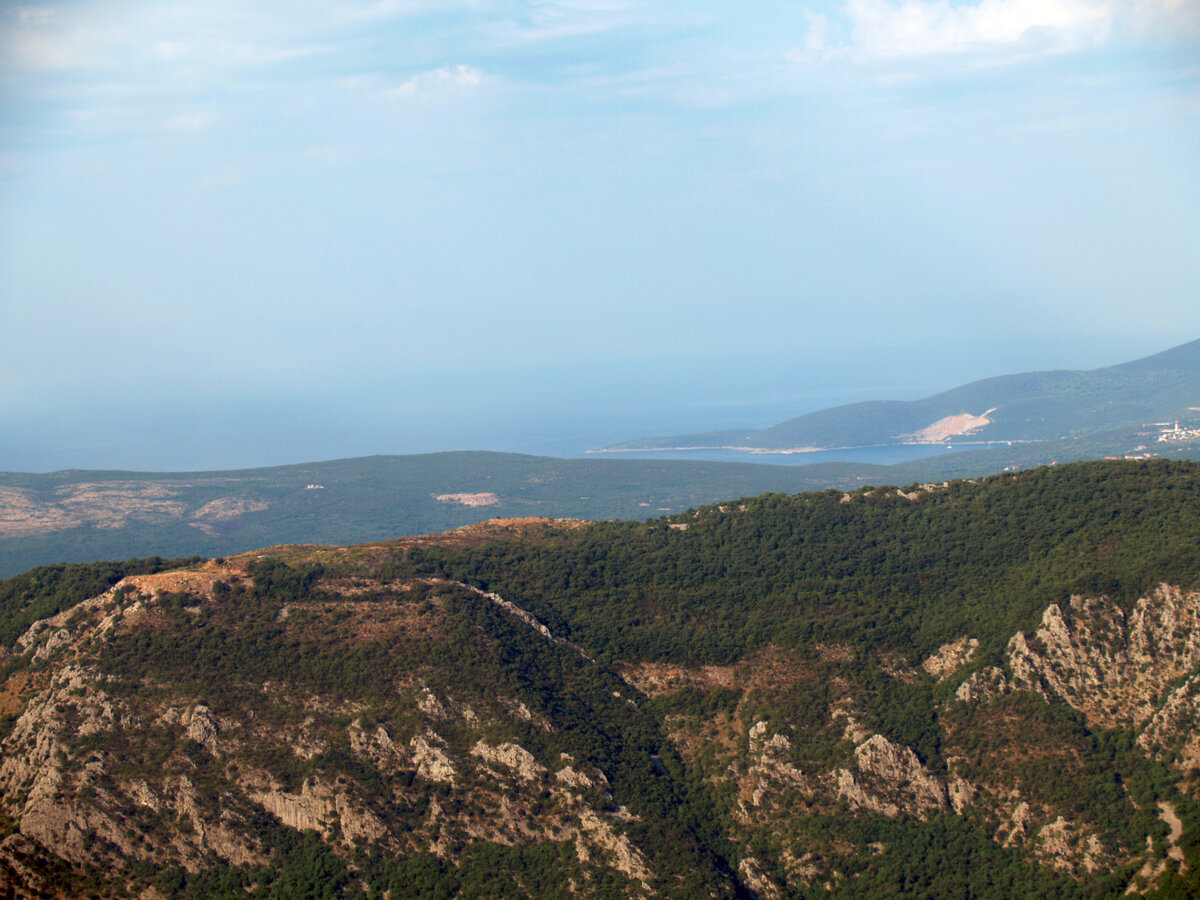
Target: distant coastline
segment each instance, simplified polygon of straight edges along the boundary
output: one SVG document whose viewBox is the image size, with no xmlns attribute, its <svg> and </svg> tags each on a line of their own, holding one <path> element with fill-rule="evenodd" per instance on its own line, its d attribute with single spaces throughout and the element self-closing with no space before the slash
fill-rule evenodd
<svg viewBox="0 0 1200 900">
<path fill-rule="evenodd" d="M 613 447 L 584 450 L 588 454 L 667 452 L 720 451 L 754 454 L 787 455 L 825 452 L 862 451 L 895 447 L 926 447 L 948 449 L 973 446 L 983 447 L 1008 446 L 1043 442 L 1036 439 L 1018 440 L 930 441 L 899 441 L 887 444 L 855 445 L 828 447 L 809 446 L 788 448 L 771 448 L 725 445 L 653 447 Z"/>
<path fill-rule="evenodd" d="M 646 447 L 628 448 L 613 447 L 607 448 L 590 449 L 583 452 L 590 454 L 638 452 L 679 452 L 702 451 L 729 451 L 756 454 L 767 453 L 790 454 L 816 452 L 834 449 L 852 449 L 845 448 L 800 447 L 796 448 L 773 449 L 738 446 L 711 445 L 707 446 Z"/>
</svg>

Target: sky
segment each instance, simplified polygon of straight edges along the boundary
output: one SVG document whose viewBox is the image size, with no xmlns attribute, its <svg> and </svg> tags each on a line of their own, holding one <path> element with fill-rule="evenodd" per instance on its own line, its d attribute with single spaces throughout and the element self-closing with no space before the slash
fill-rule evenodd
<svg viewBox="0 0 1200 900">
<path fill-rule="evenodd" d="M 768 425 L 809 410 L 858 399 L 920 397 L 980 377 L 1033 369 L 1090 368 L 1126 361 L 1200 337 L 1200 0 L 850 0 L 729 4 L 675 0 L 262 0 L 0 3 L 0 470 L 228 468 L 377 453 L 469 448 L 568 453 L 649 434 Z"/>
</svg>

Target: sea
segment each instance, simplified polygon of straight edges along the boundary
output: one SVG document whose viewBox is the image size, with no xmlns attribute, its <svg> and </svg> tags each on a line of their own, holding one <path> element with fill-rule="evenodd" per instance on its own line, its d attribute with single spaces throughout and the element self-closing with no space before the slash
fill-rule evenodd
<svg viewBox="0 0 1200 900">
<path fill-rule="evenodd" d="M 831 462 L 853 462 L 883 465 L 893 465 L 929 457 L 968 450 L 1007 446 L 1002 443 L 965 442 L 957 444 L 902 444 L 854 447 L 794 453 L 755 453 L 733 450 L 689 450 L 614 452 L 587 455 L 603 458 L 640 459 L 675 459 L 754 463 L 792 466 Z"/>
</svg>

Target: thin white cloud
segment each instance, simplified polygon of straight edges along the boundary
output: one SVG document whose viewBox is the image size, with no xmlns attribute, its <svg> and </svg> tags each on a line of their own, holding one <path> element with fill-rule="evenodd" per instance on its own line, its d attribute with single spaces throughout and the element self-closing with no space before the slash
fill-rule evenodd
<svg viewBox="0 0 1200 900">
<path fill-rule="evenodd" d="M 632 20 L 629 15 L 629 4 L 604 0 L 541 0 L 530 5 L 524 21 L 509 23 L 508 35 L 527 42 L 553 41 L 606 32 L 629 24 Z"/>
<path fill-rule="evenodd" d="M 354 20 L 380 20 L 400 18 L 439 12 L 445 12 L 452 9 L 483 9 L 495 5 L 487 0 L 375 0 L 373 2 L 350 4 L 339 9 L 340 18 Z"/>
<path fill-rule="evenodd" d="M 944 0 L 935 3 L 928 0 L 848 0 L 844 7 L 851 29 L 849 55 L 861 61 L 912 59 L 965 54 L 1061 52 L 1102 43 L 1110 33 L 1115 15 L 1114 4 L 1100 0 L 984 0 L 976 5 L 952 5 Z M 810 30 L 810 44 L 813 50 L 829 49 L 813 43 Z"/>
<path fill-rule="evenodd" d="M 425 71 L 416 75 L 388 91 L 386 95 L 393 99 L 424 99 L 472 91 L 484 84 L 486 77 L 482 70 L 465 64 L 460 64 Z"/>
<path fill-rule="evenodd" d="M 322 44 L 300 44 L 293 46 L 275 46 L 268 44 L 255 44 L 235 41 L 224 35 L 207 35 L 202 38 L 185 40 L 174 39 L 156 40 L 151 45 L 151 54 L 154 60 L 167 66 L 179 65 L 228 66 L 265 66 L 329 53 L 331 48 Z"/>
<path fill-rule="evenodd" d="M 818 54 L 825 50 L 830 44 L 830 20 L 826 15 L 807 9 L 803 11 L 808 23 L 808 29 L 803 50 L 806 54 Z"/>
<path fill-rule="evenodd" d="M 361 6 L 351 8 L 351 14 L 358 17 L 367 18 L 388 18 L 407 13 L 412 6 L 410 2 L 403 0 L 380 0 Z"/>
<path fill-rule="evenodd" d="M 845 0 L 840 9 L 839 23 L 820 13 L 808 12 L 808 29 L 802 44 L 787 54 L 794 61 L 811 63 L 840 58 L 861 63 L 932 59 L 968 58 L 992 63 L 1016 61 L 1034 56 L 1075 51 L 1107 44 L 1118 30 L 1138 35 L 1183 39 L 1200 36 L 1200 3 L 1195 0 L 982 0 L 976 3 L 952 3 L 947 0 Z"/>
</svg>

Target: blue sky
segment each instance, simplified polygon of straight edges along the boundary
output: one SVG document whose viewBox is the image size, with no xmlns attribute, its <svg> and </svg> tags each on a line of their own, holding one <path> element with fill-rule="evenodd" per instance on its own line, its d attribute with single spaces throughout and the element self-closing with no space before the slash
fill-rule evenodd
<svg viewBox="0 0 1200 900">
<path fill-rule="evenodd" d="M 243 466 L 336 455 L 476 446 L 536 450 L 575 432 L 605 443 L 638 436 L 633 428 L 761 425 L 808 409 L 867 396 L 914 396 L 994 373 L 1111 364 L 1200 337 L 1200 4 L 1192 0 L 849 0 L 831 3 L 407 0 L 263 3 L 94 1 L 0 6 L 0 413 L 11 425 L 0 439 L 0 468 Z"/>
</svg>

